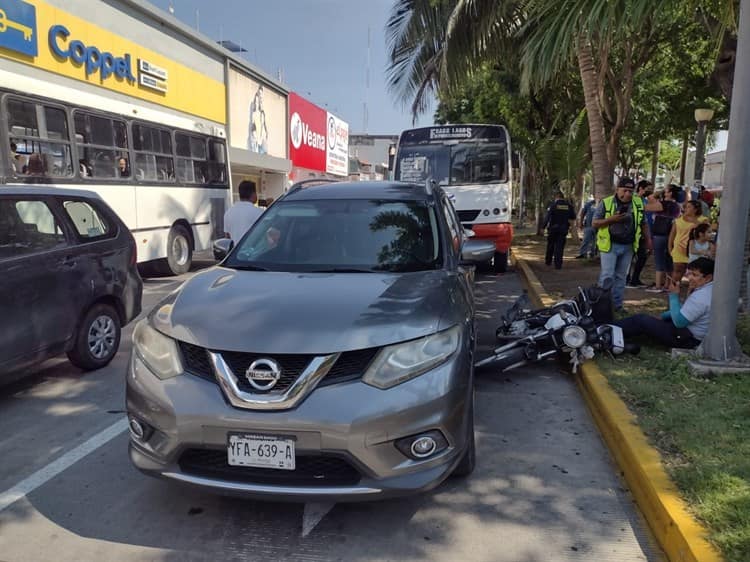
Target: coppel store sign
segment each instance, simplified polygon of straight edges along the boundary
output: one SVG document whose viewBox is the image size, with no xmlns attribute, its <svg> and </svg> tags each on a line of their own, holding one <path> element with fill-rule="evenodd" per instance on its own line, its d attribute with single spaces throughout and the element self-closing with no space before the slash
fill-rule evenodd
<svg viewBox="0 0 750 562">
<path fill-rule="evenodd" d="M 95 46 L 88 46 L 79 40 L 69 40 L 71 33 L 64 25 L 54 25 L 49 29 L 48 36 L 49 47 L 56 56 L 64 60 L 69 60 L 77 64 L 84 66 L 87 77 L 93 74 L 99 74 L 101 79 L 105 80 L 113 75 L 119 78 L 128 80 L 130 82 L 136 82 L 132 70 L 131 55 L 126 53 L 120 56 L 116 56 L 110 52 L 102 50 Z"/>
<path fill-rule="evenodd" d="M 74 36 L 73 32 L 64 25 L 54 23 L 47 31 L 47 40 L 50 51 L 58 61 L 82 67 L 87 77 L 98 77 L 101 82 L 113 77 L 162 93 L 166 93 L 168 74 L 166 70 L 143 59 L 138 59 L 135 70 L 131 53 L 114 54 L 107 49 L 96 45 L 87 44 Z M 0 0 L 0 48 L 32 57 L 38 57 L 38 37 L 37 10 L 35 5 L 19 0 Z"/>
<path fill-rule="evenodd" d="M 131 54 L 125 53 L 117 55 L 93 45 L 87 45 L 81 41 L 71 37 L 71 32 L 63 25 L 52 25 L 48 32 L 48 39 L 49 47 L 56 57 L 84 67 L 86 76 L 97 75 L 103 81 L 113 76 L 162 93 L 167 91 L 168 71 L 143 59 L 138 59 L 137 73 L 138 79 L 134 74 Z"/>
</svg>

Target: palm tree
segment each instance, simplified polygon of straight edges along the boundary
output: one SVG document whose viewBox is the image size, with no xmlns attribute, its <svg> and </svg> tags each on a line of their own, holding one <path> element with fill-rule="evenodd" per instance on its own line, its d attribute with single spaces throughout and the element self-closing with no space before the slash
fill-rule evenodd
<svg viewBox="0 0 750 562">
<path fill-rule="evenodd" d="M 410 102 L 412 115 L 415 121 L 417 116 L 425 111 L 428 103 L 428 94 L 437 92 L 443 68 L 446 31 L 452 7 L 452 2 L 435 2 L 431 0 L 396 0 L 386 26 L 386 35 L 389 52 L 390 65 L 387 71 L 388 85 L 398 98 L 405 103 Z"/>
<path fill-rule="evenodd" d="M 430 90 L 449 89 L 458 84 L 483 63 L 520 52 L 520 64 L 527 90 L 550 84 L 575 59 L 579 70 L 587 113 L 596 193 L 602 196 L 611 194 L 611 177 L 620 137 L 627 121 L 632 96 L 635 73 L 650 57 L 668 31 L 651 20 L 656 8 L 650 0 L 512 0 L 504 1 L 460 0 L 397 0 L 387 26 L 391 58 L 389 82 L 403 100 L 413 97 L 412 110 L 424 109 L 425 93 Z M 663 3 L 659 3 L 659 9 L 664 13 Z"/>
</svg>

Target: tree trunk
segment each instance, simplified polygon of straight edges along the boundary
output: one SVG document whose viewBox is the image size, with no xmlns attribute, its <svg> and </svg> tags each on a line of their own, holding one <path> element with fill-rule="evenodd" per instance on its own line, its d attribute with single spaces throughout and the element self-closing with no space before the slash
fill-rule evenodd
<svg viewBox="0 0 750 562">
<path fill-rule="evenodd" d="M 680 166 L 680 185 L 685 185 L 685 179 L 686 163 L 689 141 L 688 135 L 683 136 L 683 142 L 681 159 Z"/>
<path fill-rule="evenodd" d="M 612 194 L 612 172 L 611 163 L 608 158 L 604 127 L 598 95 L 598 81 L 590 43 L 582 35 L 579 39 L 577 50 L 577 57 L 584 94 L 587 113 L 591 149 L 594 187 L 594 193 L 602 198 Z"/>
<path fill-rule="evenodd" d="M 658 167 L 659 157 L 660 141 L 657 139 L 655 143 L 653 156 L 652 160 L 651 183 L 655 188 L 656 183 L 657 169 Z"/>
</svg>

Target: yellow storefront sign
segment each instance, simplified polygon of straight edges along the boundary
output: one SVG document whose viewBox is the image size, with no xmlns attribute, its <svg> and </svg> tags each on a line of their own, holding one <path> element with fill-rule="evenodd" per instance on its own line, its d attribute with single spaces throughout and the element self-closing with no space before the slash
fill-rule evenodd
<svg viewBox="0 0 750 562">
<path fill-rule="evenodd" d="M 226 123 L 225 85 L 111 32 L 102 29 L 80 18 L 38 0 L 0 0 L 0 57 L 10 59 L 58 74 L 217 122 Z"/>
</svg>

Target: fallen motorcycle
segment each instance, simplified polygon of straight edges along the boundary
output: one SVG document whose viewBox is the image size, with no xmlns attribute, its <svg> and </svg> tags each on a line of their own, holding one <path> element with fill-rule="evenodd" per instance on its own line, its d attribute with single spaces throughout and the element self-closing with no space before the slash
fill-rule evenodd
<svg viewBox="0 0 750 562">
<path fill-rule="evenodd" d="M 561 301 L 550 307 L 528 311 L 528 298 L 524 293 L 507 311 L 497 332 L 498 339 L 507 342 L 494 350 L 492 355 L 475 363 L 475 368 L 490 365 L 500 367 L 500 372 L 555 356 L 568 356 L 574 374 L 585 360 L 593 358 L 597 352 L 619 355 L 625 352 L 639 353 L 639 346 L 625 343 L 621 327 L 601 320 L 612 320 L 610 286 L 580 289 L 576 298 Z"/>
</svg>

